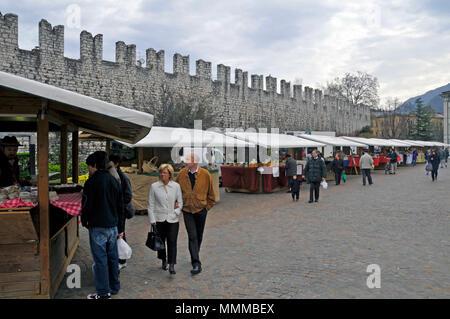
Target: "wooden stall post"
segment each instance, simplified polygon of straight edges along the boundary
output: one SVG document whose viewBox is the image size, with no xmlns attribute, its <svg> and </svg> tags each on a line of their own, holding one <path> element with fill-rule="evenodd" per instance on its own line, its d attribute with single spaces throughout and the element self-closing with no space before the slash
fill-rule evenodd
<svg viewBox="0 0 450 319">
<path fill-rule="evenodd" d="M 76 184 L 79 182 L 79 178 L 78 180 L 79 174 L 79 134 L 78 130 L 76 130 L 72 132 L 72 182 Z"/>
<path fill-rule="evenodd" d="M 49 172 L 48 165 L 49 137 L 48 139 L 49 125 L 47 111 L 47 102 L 45 99 L 42 103 L 42 109 L 39 111 L 37 119 L 37 125 L 38 175 L 38 191 L 40 227 L 40 239 L 39 243 L 40 251 L 40 263 L 41 291 L 41 295 L 48 296 L 50 295 L 50 248 L 49 219 L 49 187 L 48 176 Z"/>
<path fill-rule="evenodd" d="M 60 143 L 61 147 L 60 152 L 60 177 L 62 185 L 67 183 L 67 174 L 68 160 L 67 156 L 68 148 L 68 132 L 67 125 L 63 125 L 61 126 L 60 135 Z"/>
<path fill-rule="evenodd" d="M 110 154 L 111 146 L 110 140 L 108 139 L 106 139 L 106 149 L 105 151 L 109 157 Z"/>
<path fill-rule="evenodd" d="M 139 172 L 143 172 L 143 149 L 142 147 L 138 147 L 138 170 Z"/>
</svg>

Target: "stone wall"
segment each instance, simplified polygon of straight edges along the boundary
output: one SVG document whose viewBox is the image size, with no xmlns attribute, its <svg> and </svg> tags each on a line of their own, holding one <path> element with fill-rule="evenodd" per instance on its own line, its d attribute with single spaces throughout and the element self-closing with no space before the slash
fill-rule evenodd
<svg viewBox="0 0 450 319">
<path fill-rule="evenodd" d="M 145 67 L 136 58 L 136 47 L 133 43 L 128 45 L 121 41 L 116 42 L 116 62 L 103 61 L 103 35 L 93 35 L 83 30 L 80 35 L 80 59 L 72 59 L 64 57 L 64 26 L 53 26 L 45 20 L 39 22 L 39 47 L 29 51 L 18 48 L 18 16 L 14 14 L 0 15 L 0 70 L 73 91 L 115 104 L 150 113 L 162 106 L 161 86 L 165 85 L 175 92 L 189 96 L 212 96 L 211 104 L 215 114 L 215 126 L 226 128 L 271 127 L 279 128 L 280 132 L 291 130 L 335 131 L 339 134 L 350 134 L 370 124 L 370 116 L 369 107 L 351 105 L 347 102 L 324 94 L 321 90 L 291 84 L 283 79 L 279 83 L 279 94 L 277 90 L 277 79 L 271 76 L 265 76 L 266 89 L 263 88 L 264 75 L 250 75 L 251 88 L 248 86 L 249 80 L 248 73 L 236 68 L 234 84 L 230 81 L 231 68 L 222 64 L 217 65 L 217 79 L 212 81 L 211 70 L 211 62 L 197 60 L 195 74 L 190 76 L 189 57 L 175 54 L 173 58 L 173 73 L 164 72 L 165 55 L 163 50 L 147 49 Z M 156 125 L 159 118 L 155 118 Z"/>
</svg>

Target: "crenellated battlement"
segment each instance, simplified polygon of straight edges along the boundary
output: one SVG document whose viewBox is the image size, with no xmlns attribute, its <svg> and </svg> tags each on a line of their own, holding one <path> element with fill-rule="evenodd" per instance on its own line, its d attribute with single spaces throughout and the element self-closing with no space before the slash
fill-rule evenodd
<svg viewBox="0 0 450 319">
<path fill-rule="evenodd" d="M 214 94 L 214 106 L 218 111 L 219 125 L 226 127 L 246 125 L 285 125 L 280 129 L 335 129 L 341 133 L 349 132 L 350 127 L 345 127 L 344 122 L 352 121 L 359 128 L 369 123 L 369 108 L 365 106 L 354 106 L 345 101 L 326 95 L 320 90 L 300 85 L 293 85 L 284 79 L 279 82 L 279 94 L 277 90 L 277 77 L 252 74 L 249 82 L 248 73 L 239 68 L 234 69 L 234 83 L 231 83 L 231 67 L 223 64 L 217 64 L 217 80 L 212 79 L 212 63 L 200 59 L 195 62 L 195 75 L 191 76 L 189 55 L 173 54 L 173 73 L 165 73 L 165 51 L 151 48 L 146 49 L 145 67 L 136 58 L 136 45 L 119 41 L 115 42 L 115 61 L 103 61 L 103 34 L 98 34 L 94 36 L 87 31 L 80 32 L 80 60 L 64 58 L 64 25 L 53 26 L 43 18 L 38 24 L 39 46 L 31 51 L 20 50 L 18 46 L 18 16 L 14 14 L 0 14 L 0 70 L 31 78 L 117 104 L 149 111 L 151 104 L 158 104 L 159 89 L 163 83 L 183 94 Z"/>
</svg>

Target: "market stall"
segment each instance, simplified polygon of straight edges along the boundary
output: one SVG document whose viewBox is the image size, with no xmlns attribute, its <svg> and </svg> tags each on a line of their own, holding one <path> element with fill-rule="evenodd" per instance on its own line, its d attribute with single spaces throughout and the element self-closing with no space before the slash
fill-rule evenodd
<svg viewBox="0 0 450 319">
<path fill-rule="evenodd" d="M 333 156 L 331 157 L 324 158 L 327 169 L 327 176 L 326 180 L 331 181 L 335 179 L 334 173 L 331 170 L 331 163 L 333 160 L 336 153 L 340 153 L 341 157 L 344 162 L 344 166 L 348 174 L 354 172 L 356 175 L 358 172 L 357 167 L 359 167 L 359 156 L 357 151 L 353 153 L 350 151 L 346 154 L 343 149 L 348 149 L 352 148 L 357 150 L 359 148 L 360 150 L 368 148 L 367 144 L 357 142 L 348 140 L 340 137 L 317 135 L 301 134 L 300 137 L 333 146 Z"/>
<path fill-rule="evenodd" d="M 205 131 L 196 129 L 163 127 L 153 126 L 148 135 L 135 144 L 121 143 L 129 148 L 137 150 L 138 154 L 137 160 L 127 162 L 131 166 L 122 168 L 129 178 L 133 189 L 133 202 L 138 210 L 143 210 L 147 208 L 148 197 L 148 193 L 150 185 L 158 180 L 157 166 L 163 163 L 170 163 L 175 168 L 175 175 L 177 175 L 179 170 L 184 166 L 182 153 L 192 150 L 198 153 L 200 160 L 200 165 L 209 170 L 213 180 L 216 197 L 216 202 L 220 201 L 220 191 L 219 186 L 220 172 L 220 167 L 225 161 L 233 163 L 239 160 L 239 156 L 235 156 L 235 153 L 245 153 L 245 149 L 256 145 L 213 131 Z M 136 168 L 131 167 L 135 164 Z M 222 157 L 220 160 L 216 157 Z M 110 152 L 114 152 L 113 148 Z"/>
<path fill-rule="evenodd" d="M 2 132 L 37 132 L 37 185 L 28 188 L 12 186 L 3 189 L 0 213 L 0 298 L 50 298 L 54 296 L 79 243 L 78 216 L 81 210 L 81 186 L 76 184 L 78 176 L 78 131 L 82 130 L 132 143 L 136 142 L 148 133 L 153 121 L 152 115 L 132 110 L 38 82 L 6 73 L 0 71 L 0 119 Z M 50 185 L 48 167 L 49 131 L 59 131 L 61 135 L 61 185 Z M 68 136 L 71 131 L 72 137 L 72 168 L 73 184 L 65 184 L 68 178 L 67 174 L 68 160 L 67 156 Z"/>
<path fill-rule="evenodd" d="M 279 149 L 287 149 L 292 152 L 296 149 L 300 149 L 324 147 L 325 144 L 305 139 L 290 135 L 270 133 L 242 132 L 226 132 L 227 135 L 238 138 L 244 141 L 257 145 L 256 153 L 250 154 L 249 162 L 242 165 L 226 166 L 221 166 L 223 185 L 227 191 L 257 193 L 268 192 L 272 192 L 284 189 L 288 186 L 288 180 L 285 174 L 285 165 L 280 159 Z M 304 163 L 297 160 L 297 172 L 300 176 L 303 171 Z"/>
</svg>

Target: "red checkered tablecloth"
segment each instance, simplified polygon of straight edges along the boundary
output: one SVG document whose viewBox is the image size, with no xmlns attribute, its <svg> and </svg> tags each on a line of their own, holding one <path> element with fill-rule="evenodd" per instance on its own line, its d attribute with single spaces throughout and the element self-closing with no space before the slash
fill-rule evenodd
<svg viewBox="0 0 450 319">
<path fill-rule="evenodd" d="M 8 201 L 1 204 L 0 203 L 0 208 L 10 208 L 27 207 L 33 207 L 37 205 L 37 203 L 28 202 L 24 202 L 21 198 L 15 198 L 17 199 L 12 199 Z"/>
<path fill-rule="evenodd" d="M 60 194 L 58 195 L 59 199 L 56 201 L 50 201 L 50 205 L 51 204 L 62 209 L 71 215 L 76 216 L 80 215 L 81 211 L 82 192 L 78 192 L 80 193 L 76 193 Z"/>
</svg>

